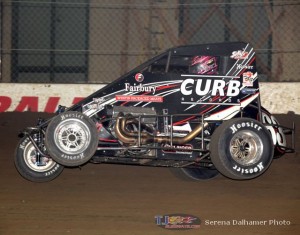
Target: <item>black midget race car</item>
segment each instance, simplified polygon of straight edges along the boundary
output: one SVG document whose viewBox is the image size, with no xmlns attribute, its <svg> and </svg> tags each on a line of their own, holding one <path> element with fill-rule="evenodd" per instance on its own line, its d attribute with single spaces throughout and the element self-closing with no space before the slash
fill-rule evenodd
<svg viewBox="0 0 300 235">
<path fill-rule="evenodd" d="M 73 167 L 80 166 L 88 162 L 95 163 L 111 163 L 146 166 L 159 166 L 170 167 L 175 174 L 194 180 L 214 178 L 219 172 L 230 179 L 253 179 L 266 171 L 274 158 L 281 156 L 285 153 L 294 151 L 293 141 L 294 128 L 281 127 L 277 121 L 261 104 L 255 52 L 249 44 L 241 42 L 234 43 L 225 43 L 182 46 L 170 49 L 146 62 L 69 108 L 60 106 L 55 116 L 47 120 L 39 120 L 37 126 L 25 128 L 20 135 L 21 139 L 16 149 L 15 160 L 16 168 L 23 177 L 31 181 L 44 182 L 54 179 L 62 172 L 64 167 Z M 285 134 L 292 134 L 291 144 L 287 144 Z"/>
</svg>

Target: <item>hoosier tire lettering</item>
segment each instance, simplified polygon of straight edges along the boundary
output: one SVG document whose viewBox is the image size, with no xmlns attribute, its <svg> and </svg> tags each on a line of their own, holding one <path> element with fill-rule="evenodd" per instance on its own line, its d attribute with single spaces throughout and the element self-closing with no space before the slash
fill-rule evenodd
<svg viewBox="0 0 300 235">
<path fill-rule="evenodd" d="M 69 113 L 64 113 L 60 116 L 62 121 L 63 120 L 64 120 L 68 118 L 75 118 L 82 119 L 85 117 L 81 114 L 76 112 L 67 112 Z"/>
<path fill-rule="evenodd" d="M 236 118 L 223 122 L 215 131 L 212 136 L 210 144 L 210 154 L 212 162 L 219 172 L 228 178 L 241 180 L 252 179 L 264 173 L 272 162 L 274 150 L 272 139 L 268 131 L 263 124 L 253 119 L 247 118 Z"/>
<path fill-rule="evenodd" d="M 238 172 L 240 172 L 242 174 L 251 174 L 259 172 L 263 170 L 264 168 L 263 164 L 261 161 L 258 165 L 252 168 L 243 168 L 237 165 L 234 165 L 233 168 L 235 170 Z"/>
<path fill-rule="evenodd" d="M 61 157 L 65 159 L 71 160 L 75 160 L 82 159 L 85 157 L 83 153 L 81 153 L 81 154 L 73 156 L 72 155 L 68 155 L 62 154 Z"/>
<path fill-rule="evenodd" d="M 55 174 L 56 171 L 61 167 L 63 167 L 58 164 L 56 164 L 56 166 L 51 170 L 45 173 L 45 175 L 46 177 L 51 175 Z"/>
<path fill-rule="evenodd" d="M 234 124 L 230 127 L 232 131 L 232 134 L 236 133 L 240 128 L 249 127 L 253 128 L 259 131 L 263 128 L 259 125 L 252 122 L 243 122 L 241 123 Z"/>
</svg>

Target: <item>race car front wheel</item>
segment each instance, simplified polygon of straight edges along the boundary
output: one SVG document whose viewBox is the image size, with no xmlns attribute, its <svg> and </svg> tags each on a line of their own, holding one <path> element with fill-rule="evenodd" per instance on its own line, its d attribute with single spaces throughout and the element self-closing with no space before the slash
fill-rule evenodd
<svg viewBox="0 0 300 235">
<path fill-rule="evenodd" d="M 216 129 L 212 136 L 210 146 L 211 160 L 218 171 L 225 176 L 234 179 L 242 180 L 254 178 L 264 173 L 270 165 L 272 161 L 274 152 L 273 142 L 270 134 L 263 124 L 253 119 L 247 118 L 236 118 L 225 122 Z"/>
<path fill-rule="evenodd" d="M 50 157 L 42 156 L 38 156 L 38 152 L 28 137 L 23 137 L 20 141 L 16 149 L 15 154 L 14 162 L 16 168 L 20 174 L 22 176 L 26 179 L 33 182 L 47 182 L 52 180 L 59 176 L 65 168 L 54 161 Z"/>
<path fill-rule="evenodd" d="M 79 112 L 69 111 L 60 114 L 53 118 L 49 124 L 46 130 L 45 138 L 45 142 L 49 155 L 57 162 L 65 166 L 78 166 L 83 164 L 90 160 L 96 151 L 98 144 L 98 135 L 95 123 L 91 119 L 85 115 Z"/>
</svg>

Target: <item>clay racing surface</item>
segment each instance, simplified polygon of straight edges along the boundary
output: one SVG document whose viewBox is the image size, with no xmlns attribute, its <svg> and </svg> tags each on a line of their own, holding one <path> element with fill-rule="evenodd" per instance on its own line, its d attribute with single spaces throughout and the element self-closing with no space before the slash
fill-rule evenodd
<svg viewBox="0 0 300 235">
<path fill-rule="evenodd" d="M 248 181 L 233 181 L 221 176 L 211 180 L 199 182 L 186 182 L 177 178 L 166 168 L 158 168 L 110 165 L 102 165 L 87 164 L 81 168 L 67 169 L 56 179 L 48 183 L 34 183 L 24 180 L 15 169 L 13 161 L 14 150 L 18 141 L 17 134 L 23 127 L 35 125 L 37 117 L 48 115 L 35 113 L 0 113 L 0 138 L 1 142 L 0 157 L 0 235 L 13 234 L 54 234 L 117 235 L 187 234 L 229 234 L 233 235 L 262 234 L 300 234 L 300 134 L 298 129 L 296 135 L 297 152 L 273 161 L 271 166 L 264 175 L 256 179 Z M 196 216 L 201 219 L 201 227 L 196 229 L 178 231 L 163 229 L 155 224 L 155 215 L 184 214 Z M 293 120 L 300 128 L 300 119 L 298 115 L 276 115 L 281 124 L 290 126 Z M 261 225 L 250 225 L 250 221 L 258 221 Z"/>
</svg>

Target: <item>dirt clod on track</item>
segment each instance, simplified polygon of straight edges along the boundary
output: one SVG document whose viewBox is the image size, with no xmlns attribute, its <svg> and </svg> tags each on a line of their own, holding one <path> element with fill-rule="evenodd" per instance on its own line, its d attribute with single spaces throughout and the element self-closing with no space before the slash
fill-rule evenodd
<svg viewBox="0 0 300 235">
<path fill-rule="evenodd" d="M 300 120 L 299 115 L 292 114 L 284 115 L 276 115 L 281 124 L 291 126 L 293 120 L 298 128 L 296 135 L 296 153 L 286 155 L 279 159 L 274 160 L 267 172 L 257 179 L 246 181 L 235 181 L 219 176 L 212 180 L 197 182 L 186 182 L 177 178 L 166 168 L 141 167 L 99 164 L 87 164 L 81 168 L 67 169 L 56 179 L 48 183 L 34 183 L 24 180 L 15 169 L 13 161 L 14 151 L 18 141 L 17 135 L 21 129 L 27 126 L 34 126 L 38 117 L 49 117 L 49 114 L 25 112 L 27 113 L 0 113 L 0 124 L 0 231 L 0 235 L 70 234 L 75 235 L 135 235 L 194 234 L 231 235 L 276 234 L 293 235 L 300 234 L 300 132 Z M 177 231 L 164 229 L 155 224 L 155 215 L 184 214 L 195 216 L 201 219 L 201 227 L 196 229 Z"/>
</svg>

